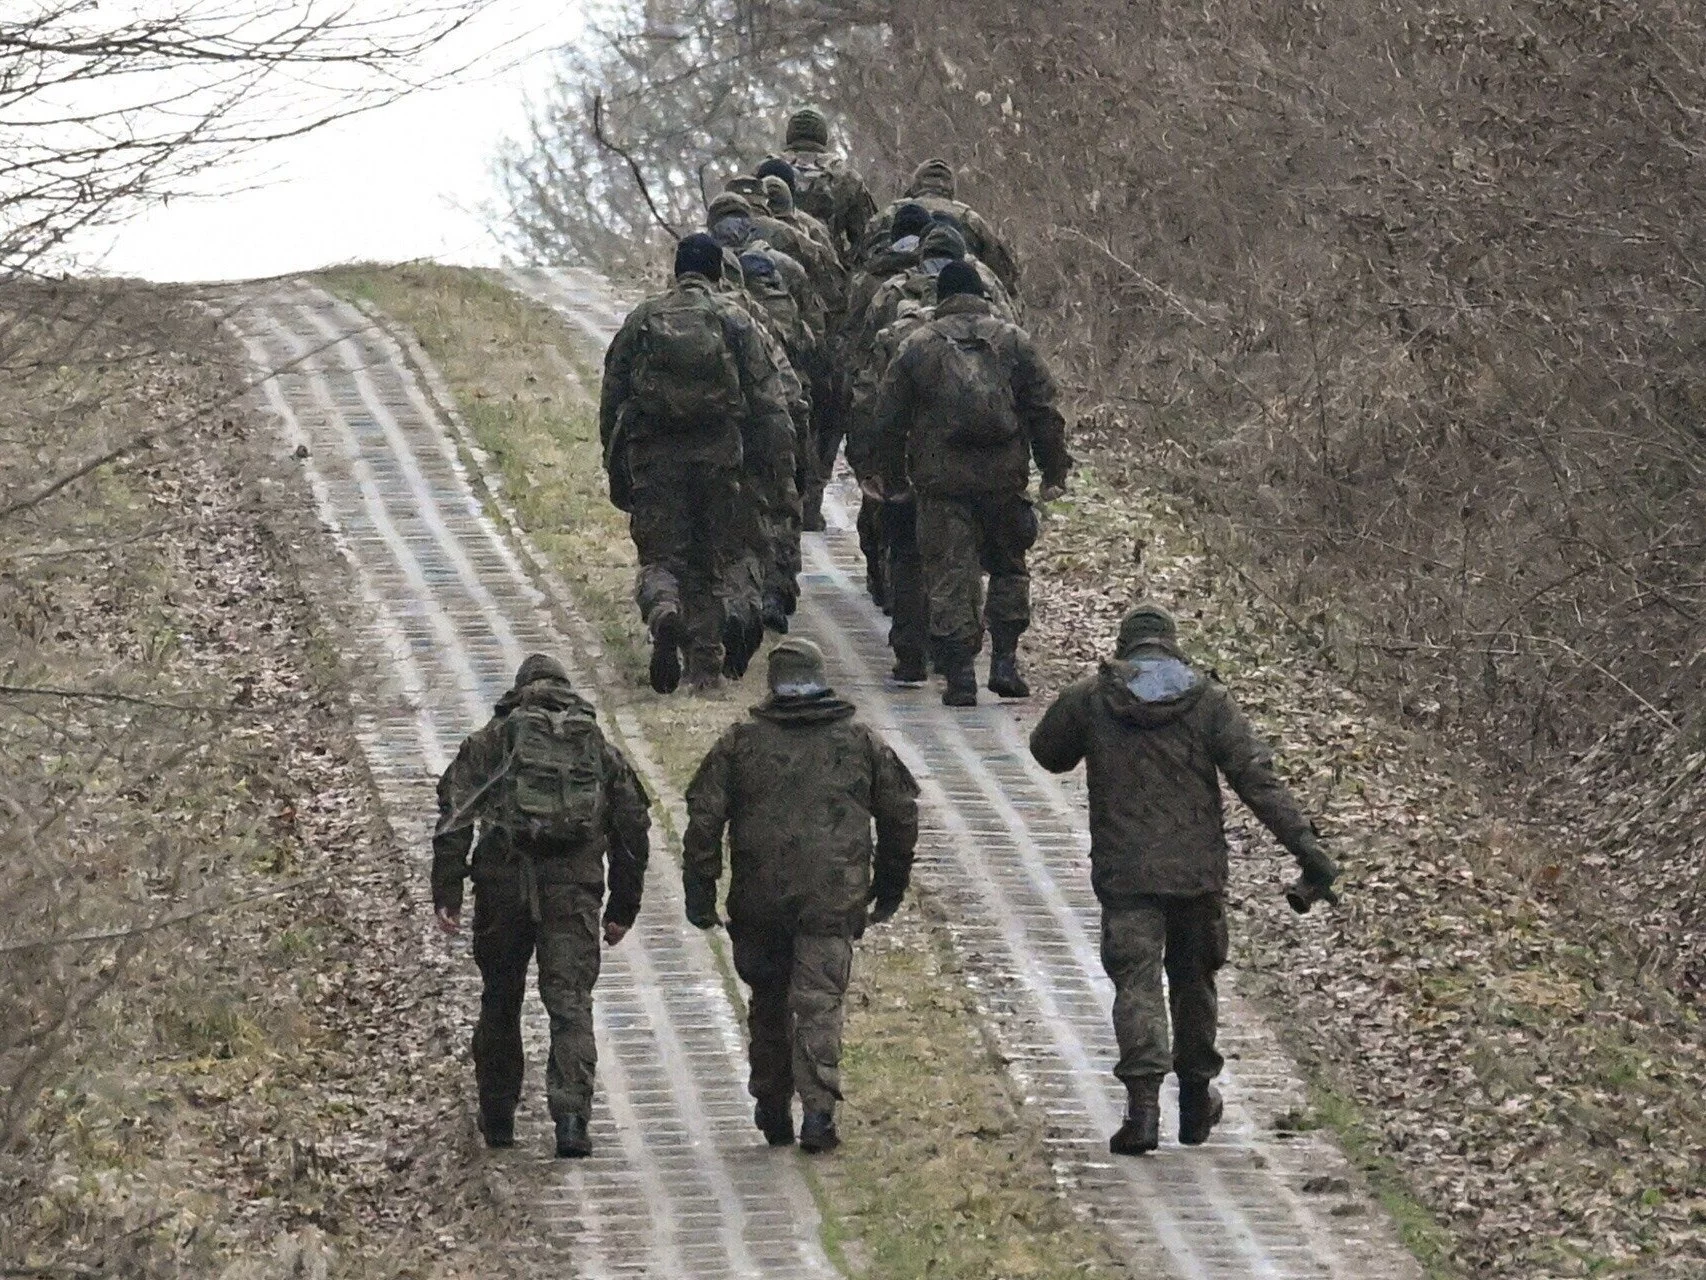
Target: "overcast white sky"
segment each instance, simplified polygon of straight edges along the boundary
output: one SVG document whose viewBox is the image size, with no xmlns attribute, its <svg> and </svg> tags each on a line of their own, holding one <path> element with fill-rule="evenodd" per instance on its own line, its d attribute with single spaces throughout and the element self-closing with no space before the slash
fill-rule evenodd
<svg viewBox="0 0 1706 1280">
<path fill-rule="evenodd" d="M 522 131 L 524 95 L 548 82 L 549 51 L 574 41 L 582 27 L 580 5 L 527 0 L 501 0 L 441 51 L 441 65 L 456 64 L 508 44 L 481 69 L 454 83 L 266 149 L 205 185 L 208 190 L 235 189 L 232 193 L 176 200 L 120 226 L 106 229 L 75 247 L 86 270 L 166 281 L 254 278 L 357 260 L 397 261 L 423 257 L 464 265 L 501 262 L 503 250 L 488 228 L 480 206 L 498 198 L 489 167 L 500 139 Z"/>
</svg>

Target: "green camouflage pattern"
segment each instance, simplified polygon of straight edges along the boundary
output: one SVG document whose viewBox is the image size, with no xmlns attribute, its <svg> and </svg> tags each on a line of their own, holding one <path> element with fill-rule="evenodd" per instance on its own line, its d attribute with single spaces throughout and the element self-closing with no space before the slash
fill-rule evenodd
<svg viewBox="0 0 1706 1280">
<path fill-rule="evenodd" d="M 1174 660 L 1195 678 L 1187 691 L 1163 701 L 1144 701 L 1129 686 L 1131 667 L 1113 661 L 1063 690 L 1033 731 L 1029 745 L 1036 760 L 1051 772 L 1067 772 L 1083 761 L 1087 768 L 1093 888 L 1104 906 L 1122 906 L 1149 895 L 1194 896 L 1225 893 L 1229 876 L 1220 783 L 1222 776 L 1284 847 L 1302 861 L 1316 842 L 1312 827 L 1275 771 L 1271 754 L 1222 684 L 1194 672 L 1174 646 L 1156 640 L 1134 650 L 1134 659 Z"/>
<path fill-rule="evenodd" d="M 1228 937 L 1223 900 L 1216 894 L 1192 896 L 1136 898 L 1130 906 L 1104 909 L 1101 939 L 1101 961 L 1115 988 L 1113 1021 L 1119 1057 L 1113 1073 L 1123 1081 L 1136 1081 L 1173 1071 L 1181 1082 L 1207 1082 L 1219 1074 L 1224 1064 L 1217 1048 L 1217 995 L 1215 975 L 1227 959 Z"/>
<path fill-rule="evenodd" d="M 917 786 L 905 766 L 881 737 L 856 719 L 852 704 L 827 696 L 795 700 L 773 697 L 753 709 L 749 718 L 727 729 L 701 763 L 687 792 L 689 823 L 684 842 L 684 878 L 715 882 L 722 873 L 725 830 L 731 876 L 726 912 L 735 924 L 814 935 L 857 937 L 863 930 L 867 900 L 872 884 L 906 887 L 917 836 Z"/>
<path fill-rule="evenodd" d="M 1030 596 L 1026 554 L 1036 541 L 1039 521 L 1027 496 L 1022 492 L 950 496 L 918 490 L 916 538 L 928 608 L 929 647 L 941 670 L 981 650 L 985 621 L 998 638 L 1016 639 L 1030 623 Z M 988 574 L 987 599 L 983 587 L 983 575 Z"/>
<path fill-rule="evenodd" d="M 842 936 L 795 933 L 786 929 L 730 925 L 733 958 L 737 974 L 750 988 L 748 1007 L 749 1051 L 749 1093 L 758 1100 L 780 1102 L 798 1094 L 807 1113 L 830 1111 L 841 1098 L 840 1065 L 843 1044 L 844 1002 L 852 971 L 852 939 Z"/>
<path fill-rule="evenodd" d="M 877 394 L 872 431 L 876 441 L 877 471 L 892 489 L 908 483 L 921 493 L 951 496 L 985 493 L 1022 494 L 1028 487 L 1033 456 L 1046 484 L 1064 484 L 1072 462 L 1066 446 L 1065 422 L 1058 408 L 1056 385 L 1035 343 L 1021 327 L 996 319 L 987 300 L 971 295 L 955 295 L 937 305 L 934 318 L 907 337 L 885 372 Z M 941 401 L 934 381 L 935 345 L 976 335 L 988 343 L 1008 379 L 1021 430 L 1012 441 L 992 447 L 965 447 L 952 440 L 957 424 L 952 406 Z"/>
</svg>

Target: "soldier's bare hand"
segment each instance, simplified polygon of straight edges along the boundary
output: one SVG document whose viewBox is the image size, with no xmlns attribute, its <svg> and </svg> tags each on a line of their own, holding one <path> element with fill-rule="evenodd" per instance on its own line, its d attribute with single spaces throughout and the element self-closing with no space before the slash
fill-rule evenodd
<svg viewBox="0 0 1706 1280">
<path fill-rule="evenodd" d="M 606 946 L 615 947 L 623 940 L 631 927 L 608 921 L 604 923 L 603 936 Z"/>
<path fill-rule="evenodd" d="M 444 934 L 453 935 L 460 932 L 460 910 L 441 907 L 434 912 L 439 930 Z"/>
</svg>

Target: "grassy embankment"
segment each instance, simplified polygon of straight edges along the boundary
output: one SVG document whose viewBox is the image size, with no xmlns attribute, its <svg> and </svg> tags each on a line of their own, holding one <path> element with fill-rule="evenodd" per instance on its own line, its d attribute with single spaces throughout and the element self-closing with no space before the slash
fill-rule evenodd
<svg viewBox="0 0 1706 1280">
<path fill-rule="evenodd" d="M 843 1150 L 833 1159 L 811 1165 L 824 1209 L 827 1241 L 855 1271 L 880 1277 L 1061 1278 L 1120 1274 L 1097 1232 L 1074 1216 L 1055 1190 L 1035 1119 L 1014 1108 L 1007 1077 L 985 1049 L 973 1007 L 944 950 L 909 907 L 891 929 L 875 932 L 862 946 L 850 1001 Z M 336 273 L 327 282 L 345 295 L 369 302 L 413 331 L 448 381 L 469 426 L 499 468 L 516 513 L 574 591 L 619 669 L 633 673 L 633 684 L 610 693 L 629 699 L 661 763 L 679 788 L 711 741 L 758 696 L 754 680 L 712 698 L 659 698 L 644 687 L 643 637 L 631 600 L 633 561 L 623 517 L 605 501 L 594 408 L 597 357 L 563 321 L 476 273 L 428 267 Z"/>
</svg>

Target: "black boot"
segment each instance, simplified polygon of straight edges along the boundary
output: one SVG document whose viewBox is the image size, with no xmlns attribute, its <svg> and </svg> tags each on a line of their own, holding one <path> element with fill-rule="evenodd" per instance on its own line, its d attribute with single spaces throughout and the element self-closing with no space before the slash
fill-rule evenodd
<svg viewBox="0 0 1706 1280">
<path fill-rule="evenodd" d="M 929 669 L 924 653 L 918 650 L 908 649 L 896 652 L 896 659 L 892 672 L 892 677 L 898 684 L 920 684 L 928 679 Z"/>
<path fill-rule="evenodd" d="M 795 1141 L 795 1130 L 790 1099 L 776 1100 L 759 1100 L 755 1106 L 754 1123 L 763 1133 L 768 1144 L 773 1147 L 792 1145 Z"/>
<path fill-rule="evenodd" d="M 971 657 L 956 656 L 954 661 L 941 667 L 946 677 L 946 684 L 942 696 L 943 705 L 951 707 L 973 707 L 977 705 L 978 696 L 975 666 Z"/>
<path fill-rule="evenodd" d="M 1141 1155 L 1155 1151 L 1159 1145 L 1159 1099 L 1160 1077 L 1145 1077 L 1127 1082 L 1128 1100 L 1126 1115 L 1121 1127 L 1109 1140 L 1110 1153 L 1117 1155 Z"/>
<path fill-rule="evenodd" d="M 654 615 L 651 626 L 652 642 L 649 676 L 651 687 L 659 694 L 673 693 L 681 681 L 682 670 L 680 650 L 683 632 L 679 611 L 672 609 Z"/>
<path fill-rule="evenodd" d="M 1223 1116 L 1224 1106 L 1220 1091 L 1207 1082 L 1182 1082 L 1179 1088 L 1179 1107 L 1180 1117 L 1179 1140 L 1182 1145 L 1199 1145 L 1205 1142 L 1213 1129 Z"/>
<path fill-rule="evenodd" d="M 743 677 L 753 656 L 763 644 L 764 624 L 762 618 L 745 619 L 730 615 L 724 621 L 721 634 L 724 651 L 722 674 L 732 680 L 738 680 Z"/>
<path fill-rule="evenodd" d="M 491 1148 L 509 1148 L 515 1146 L 514 1121 L 514 1107 L 510 1106 L 489 1105 L 482 1103 L 478 1114 L 478 1126 L 487 1146 Z"/>
<path fill-rule="evenodd" d="M 763 627 L 778 634 L 787 634 L 789 630 L 789 616 L 792 611 L 784 594 L 780 590 L 770 589 L 764 592 L 761 617 Z"/>
<path fill-rule="evenodd" d="M 592 1149 L 587 1118 L 580 1116 L 563 1116 L 555 1119 L 555 1150 L 558 1158 L 583 1158 L 590 1156 Z"/>
<path fill-rule="evenodd" d="M 800 1127 L 799 1142 L 802 1151 L 813 1154 L 831 1152 L 840 1145 L 832 1111 L 806 1113 Z"/>
<path fill-rule="evenodd" d="M 987 688 L 1003 698 L 1027 698 L 1030 693 L 1029 686 L 1020 674 L 1017 653 L 1019 632 L 992 625 L 991 630 L 992 654 Z"/>
</svg>

